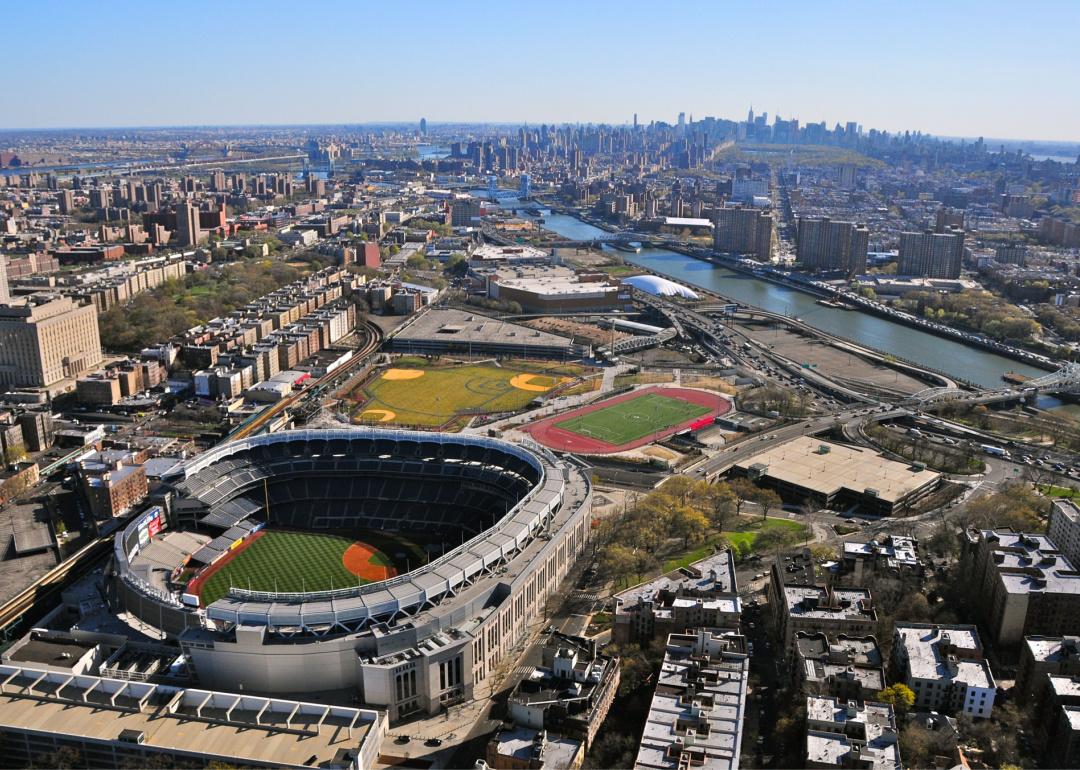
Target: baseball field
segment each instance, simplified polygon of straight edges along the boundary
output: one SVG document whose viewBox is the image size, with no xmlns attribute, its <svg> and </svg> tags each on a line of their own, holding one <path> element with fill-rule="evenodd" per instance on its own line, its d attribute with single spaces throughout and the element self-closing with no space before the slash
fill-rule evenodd
<svg viewBox="0 0 1080 770">
<path fill-rule="evenodd" d="M 568 382 L 581 371 L 580 367 L 564 366 L 534 369 L 512 364 L 499 366 L 491 363 L 444 366 L 429 366 L 420 361 L 400 361 L 396 366 L 383 370 L 349 395 L 357 404 L 352 413 L 353 422 L 367 424 L 393 424 L 431 427 L 446 426 L 467 415 L 514 412 L 525 408 L 531 400 Z"/>
<path fill-rule="evenodd" d="M 249 537 L 232 552 L 200 573 L 188 584 L 187 591 L 199 596 L 201 605 L 206 606 L 226 595 L 230 587 L 267 591 L 296 592 L 329 590 L 387 579 L 427 562 L 423 548 L 411 540 L 386 532 L 364 532 L 355 536 L 286 530 L 263 530 Z"/>
</svg>

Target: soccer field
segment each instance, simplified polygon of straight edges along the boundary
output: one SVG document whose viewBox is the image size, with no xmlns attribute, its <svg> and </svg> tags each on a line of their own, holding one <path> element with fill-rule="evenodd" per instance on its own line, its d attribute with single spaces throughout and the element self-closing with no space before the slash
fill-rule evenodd
<svg viewBox="0 0 1080 770">
<path fill-rule="evenodd" d="M 359 539 L 334 534 L 288 531 L 263 531 L 247 546 L 219 568 L 210 567 L 211 572 L 200 580 L 201 585 L 197 591 L 203 607 L 226 595 L 230 587 L 268 591 L 295 592 L 329 590 L 371 582 L 405 571 L 406 560 L 395 557 L 399 553 L 411 560 L 411 566 L 416 567 L 424 561 L 423 550 L 409 541 L 393 537 L 390 533 L 361 535 Z"/>
<path fill-rule="evenodd" d="M 555 427 L 615 445 L 623 445 L 711 412 L 710 407 L 654 393 L 647 393 L 641 396 L 559 422 L 555 422 Z"/>
<path fill-rule="evenodd" d="M 559 367 L 544 371 L 529 371 L 511 366 L 498 367 L 490 364 L 446 367 L 402 366 L 386 369 L 352 396 L 362 403 L 353 413 L 353 422 L 430 426 L 442 426 L 461 415 L 520 411 L 532 400 L 569 380 L 573 373 L 569 368 Z"/>
</svg>

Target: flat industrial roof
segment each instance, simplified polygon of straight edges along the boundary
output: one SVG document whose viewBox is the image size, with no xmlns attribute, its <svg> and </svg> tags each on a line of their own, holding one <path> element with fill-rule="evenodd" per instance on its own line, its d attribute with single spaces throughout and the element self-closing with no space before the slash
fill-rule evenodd
<svg viewBox="0 0 1080 770">
<path fill-rule="evenodd" d="M 380 716 L 376 711 L 173 687 L 65 674 L 2 666 L 3 692 L 0 696 L 0 729 L 52 734 L 94 741 L 116 742 L 124 730 L 143 734 L 145 747 L 184 755 L 197 754 L 248 764 L 294 767 L 315 766 L 332 761 L 340 748 L 359 751 Z"/>
<path fill-rule="evenodd" d="M 777 481 L 801 487 L 825 496 L 831 496 L 845 488 L 861 495 L 869 489 L 875 490 L 878 499 L 893 503 L 938 480 L 941 474 L 928 470 L 915 470 L 911 465 L 891 460 L 869 450 L 802 436 L 766 450 L 735 465 L 746 473 L 754 464 L 767 466 L 766 475 Z"/>
<path fill-rule="evenodd" d="M 572 343 L 570 339 L 517 324 L 499 320 L 477 313 L 447 308 L 431 308 L 394 334 L 393 340 L 410 340 L 486 343 L 509 345 L 557 347 L 569 348 Z"/>
</svg>

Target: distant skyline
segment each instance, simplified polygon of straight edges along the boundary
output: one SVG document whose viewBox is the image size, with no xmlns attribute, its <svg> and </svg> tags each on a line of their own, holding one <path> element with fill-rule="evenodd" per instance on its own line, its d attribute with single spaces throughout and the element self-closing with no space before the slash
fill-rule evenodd
<svg viewBox="0 0 1080 770">
<path fill-rule="evenodd" d="M 551 1 L 544 4 L 411 2 L 407 5 L 326 0 L 301 4 L 270 0 L 258 4 L 194 2 L 160 4 L 43 0 L 6 7 L 5 61 L 9 62 L 0 128 L 30 128 L 410 122 L 609 123 L 675 121 L 680 111 L 695 117 L 744 118 L 748 108 L 808 123 L 857 121 L 867 129 L 924 131 L 933 135 L 1080 142 L 1080 52 L 1074 37 L 1080 25 L 1080 3 L 1063 0 L 1022 4 L 1011 2 L 776 2 L 764 4 Z"/>
</svg>

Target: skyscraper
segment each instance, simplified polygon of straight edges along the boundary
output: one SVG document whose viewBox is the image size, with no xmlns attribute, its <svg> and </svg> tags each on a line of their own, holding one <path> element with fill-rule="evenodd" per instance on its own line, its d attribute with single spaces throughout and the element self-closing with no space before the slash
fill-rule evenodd
<svg viewBox="0 0 1080 770">
<path fill-rule="evenodd" d="M 843 271 L 850 275 L 865 273 L 869 234 L 865 225 L 848 222 L 833 222 L 827 217 L 800 218 L 798 219 L 796 260 L 805 268 L 817 271 Z"/>
<path fill-rule="evenodd" d="M 936 233 L 928 231 L 923 233 L 900 233 L 898 273 L 902 275 L 935 278 L 959 278 L 963 254 L 964 232 L 958 228 L 950 227 L 943 233 Z"/>
<path fill-rule="evenodd" d="M 427 136 L 427 123 L 426 118 L 420 118 L 420 132 L 422 136 Z"/>
</svg>

